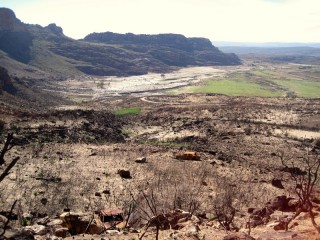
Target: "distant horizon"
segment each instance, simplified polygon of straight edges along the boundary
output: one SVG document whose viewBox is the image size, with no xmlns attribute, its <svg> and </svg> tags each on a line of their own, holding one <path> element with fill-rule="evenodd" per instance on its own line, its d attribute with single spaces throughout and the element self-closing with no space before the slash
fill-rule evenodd
<svg viewBox="0 0 320 240">
<path fill-rule="evenodd" d="M 36 24 L 43 26 L 54 23 L 63 28 L 65 35 L 74 39 L 82 39 L 87 35 L 94 32 L 113 32 L 123 34 L 127 33 L 142 34 L 157 34 L 170 33 L 181 34 L 187 37 L 202 37 L 207 38 L 214 42 L 266 43 L 320 43 L 320 3 L 316 0 L 245 0 L 202 0 L 201 4 L 195 0 L 137 0 L 133 1 L 125 0 L 91 0 L 90 2 L 82 0 L 70 0 L 66 1 L 60 0 L 1 0 L 0 7 L 10 8 L 23 23 Z"/>
</svg>

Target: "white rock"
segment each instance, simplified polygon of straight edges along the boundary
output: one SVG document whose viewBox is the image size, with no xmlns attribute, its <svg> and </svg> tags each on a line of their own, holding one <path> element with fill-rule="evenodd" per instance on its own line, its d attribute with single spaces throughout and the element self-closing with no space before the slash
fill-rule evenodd
<svg viewBox="0 0 320 240">
<path fill-rule="evenodd" d="M 38 235 L 44 235 L 46 234 L 48 230 L 45 226 L 41 225 L 31 225 L 33 226 L 28 226 L 24 227 L 24 230 L 33 234 Z"/>
</svg>

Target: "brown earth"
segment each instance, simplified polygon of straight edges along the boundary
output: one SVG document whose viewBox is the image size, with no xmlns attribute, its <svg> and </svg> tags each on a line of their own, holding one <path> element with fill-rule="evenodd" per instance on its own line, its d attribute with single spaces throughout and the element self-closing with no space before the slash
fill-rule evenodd
<svg viewBox="0 0 320 240">
<path fill-rule="evenodd" d="M 194 214 L 199 216 L 204 213 L 214 214 L 213 208 L 215 196 L 226 186 L 236 192 L 234 204 L 237 210 L 234 226 L 243 231 L 249 231 L 245 228 L 248 217 L 247 208 L 261 208 L 269 201 L 280 195 L 292 195 L 290 188 L 292 184 L 288 173 L 282 171 L 283 167 L 278 156 L 283 149 L 288 156 L 299 157 L 306 153 L 305 146 L 312 143 L 314 139 L 319 137 L 320 115 L 320 99 L 256 98 L 232 97 L 197 94 L 193 95 L 133 97 L 121 97 L 87 103 L 75 107 L 83 110 L 46 110 L 46 112 L 26 112 L 3 108 L 0 113 L 6 129 L 2 136 L 2 140 L 8 130 L 15 133 L 17 146 L 6 155 L 7 161 L 19 155 L 19 163 L 1 185 L 1 211 L 8 211 L 14 199 L 19 199 L 20 208 L 25 213 L 31 212 L 36 217 L 47 215 L 53 217 L 67 208 L 73 211 L 90 212 L 105 208 L 123 208 L 131 194 L 136 194 L 154 181 L 154 177 L 164 173 L 169 184 L 176 182 L 187 190 L 194 190 L 195 182 L 202 180 L 201 190 L 195 197 L 200 203 Z M 298 239 L 318 239 L 309 219 L 296 219 L 297 225 L 288 232 L 274 230 L 266 225 L 259 226 L 251 230 L 251 236 L 263 239 Z M 195 234 L 185 234 L 186 229 L 160 231 L 160 239 L 222 239 L 227 233 L 221 229 L 217 221 L 204 218 L 199 225 L 200 230 Z M 187 150 L 195 151 L 201 156 L 201 161 L 178 161 L 174 156 Z M 135 115 L 115 116 L 109 111 L 128 107 L 141 107 L 141 112 Z M 125 235 L 104 235 L 110 239 L 136 239 L 140 233 L 129 233 Z M 126 179 L 120 177 L 117 171 L 122 169 L 130 171 L 132 178 Z M 280 179 L 285 189 L 279 189 L 272 185 L 272 179 Z M 100 239 L 104 236 L 90 236 L 77 236 L 75 239 Z M 144 239 L 154 239 L 154 233 L 151 228 Z M 134 162 L 139 157 L 146 157 L 147 162 L 142 164 Z M 173 192 L 167 191 L 165 196 L 169 199 Z M 292 134 L 301 131 L 308 134 Z M 319 215 L 315 221 L 320 222 Z M 228 179 L 227 183 L 221 179 Z M 205 173 L 205 178 L 200 178 Z"/>
</svg>

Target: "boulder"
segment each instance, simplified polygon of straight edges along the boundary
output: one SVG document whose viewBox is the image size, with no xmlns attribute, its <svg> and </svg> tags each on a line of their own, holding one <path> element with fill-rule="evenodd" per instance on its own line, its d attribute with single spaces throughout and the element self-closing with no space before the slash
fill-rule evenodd
<svg viewBox="0 0 320 240">
<path fill-rule="evenodd" d="M 189 235 L 194 235 L 198 234 L 198 233 L 200 230 L 199 226 L 196 224 L 192 224 L 188 226 L 187 226 L 184 228 L 182 229 Z"/>
<path fill-rule="evenodd" d="M 29 231 L 25 231 L 22 229 L 9 229 L 11 230 L 6 230 L 6 231 L 3 237 L 8 240 L 33 240 L 34 238 L 34 234 L 33 234 Z"/>
<path fill-rule="evenodd" d="M 274 210 L 282 211 L 285 212 L 289 212 L 294 211 L 296 210 L 291 208 L 293 207 L 289 207 L 289 202 L 294 199 L 292 198 L 288 198 L 284 195 L 280 195 L 282 196 L 278 196 L 268 205 Z"/>
<path fill-rule="evenodd" d="M 54 231 L 55 236 L 63 238 L 69 237 L 72 235 L 69 233 L 69 229 L 68 228 L 64 228 L 63 227 L 55 229 L 55 233 Z"/>
<path fill-rule="evenodd" d="M 7 217 L 3 216 L 4 215 L 0 215 L 0 228 L 3 228 L 5 223 L 8 221 Z"/>
<path fill-rule="evenodd" d="M 79 234 L 87 233 L 94 234 L 100 234 L 103 230 L 103 228 L 95 224 L 92 220 L 92 214 L 87 214 L 71 212 L 67 212 L 60 215 L 60 219 L 62 220 L 62 227 L 67 228 L 72 235 Z"/>
<path fill-rule="evenodd" d="M 62 225 L 63 224 L 63 220 L 59 219 L 55 219 L 47 223 L 47 226 L 53 226 Z"/>
<path fill-rule="evenodd" d="M 118 172 L 117 172 L 122 178 L 127 179 L 131 179 L 132 178 L 130 172 L 131 171 L 125 170 L 118 170 Z"/>
<path fill-rule="evenodd" d="M 30 233 L 34 235 L 45 235 L 48 231 L 47 227 L 46 227 L 42 225 L 30 225 L 32 226 L 27 226 L 23 228 L 24 231 Z"/>
</svg>

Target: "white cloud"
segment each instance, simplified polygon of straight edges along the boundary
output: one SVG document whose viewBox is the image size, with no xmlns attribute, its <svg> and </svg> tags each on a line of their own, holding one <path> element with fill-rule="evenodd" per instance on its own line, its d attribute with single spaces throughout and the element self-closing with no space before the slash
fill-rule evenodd
<svg viewBox="0 0 320 240">
<path fill-rule="evenodd" d="M 110 31 L 124 33 L 128 32 L 153 34 L 158 33 L 180 33 L 189 36 L 207 37 L 213 40 L 244 41 L 256 41 L 260 42 L 275 41 L 286 41 L 295 42 L 299 41 L 316 42 L 320 41 L 319 31 L 314 30 L 320 21 L 320 2 L 316 0 L 190 0 L 69 0 L 32 0 L 28 1 L 14 0 L 3 0 L 2 5 L 10 7 L 10 3 L 18 18 L 25 22 L 45 25 L 54 22 L 63 27 L 65 34 L 75 38 L 81 38 L 92 32 Z"/>
</svg>

